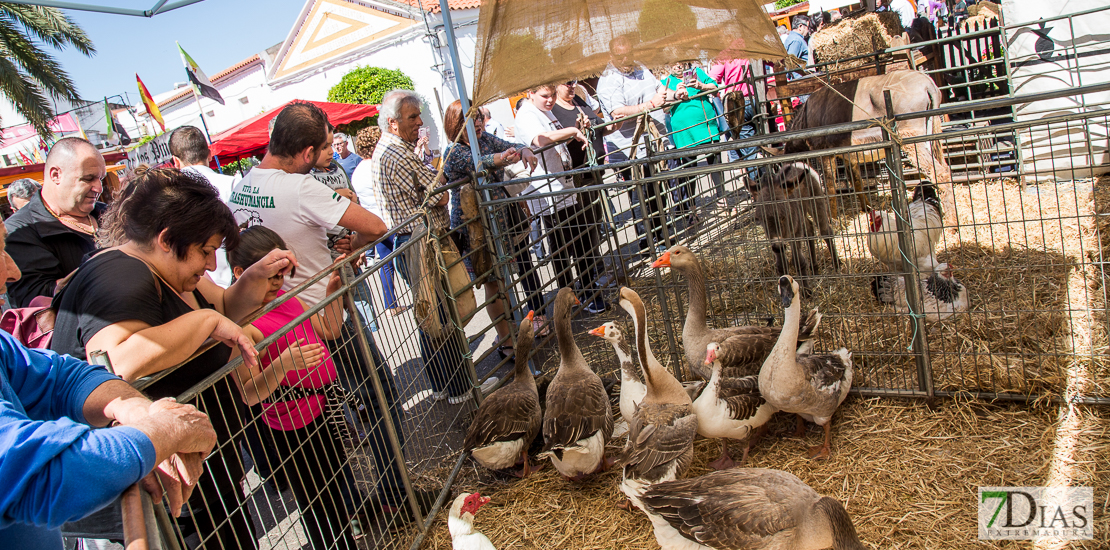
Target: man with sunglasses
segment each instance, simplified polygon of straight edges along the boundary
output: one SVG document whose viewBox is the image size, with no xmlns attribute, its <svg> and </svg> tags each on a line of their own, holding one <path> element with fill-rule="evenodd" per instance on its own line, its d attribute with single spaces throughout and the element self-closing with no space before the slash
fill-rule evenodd
<svg viewBox="0 0 1110 550">
<path fill-rule="evenodd" d="M 22 278 L 8 285 L 11 307 L 27 307 L 36 296 L 53 297 L 58 282 L 79 266 L 84 256 L 95 249 L 95 236 L 99 226 L 98 220 L 105 207 L 98 199 L 102 191 L 106 168 L 104 158 L 90 142 L 82 138 L 70 137 L 59 140 L 49 151 L 44 168 L 44 179 L 41 191 L 32 196 L 28 204 L 4 222 L 8 233 L 6 241 L 7 251 L 22 273 Z"/>
</svg>

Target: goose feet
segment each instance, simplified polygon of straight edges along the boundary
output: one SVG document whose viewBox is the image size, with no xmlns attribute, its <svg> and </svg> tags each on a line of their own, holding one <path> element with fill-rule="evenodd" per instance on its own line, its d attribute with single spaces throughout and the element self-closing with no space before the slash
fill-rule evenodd
<svg viewBox="0 0 1110 550">
<path fill-rule="evenodd" d="M 831 419 L 824 426 L 824 440 L 823 445 L 812 447 L 809 450 L 808 455 L 810 459 L 826 459 L 830 458 L 830 445 L 831 423 Z"/>
<path fill-rule="evenodd" d="M 719 458 L 708 465 L 718 471 L 732 468 L 736 466 L 735 462 L 728 453 L 728 448 L 727 443 L 723 439 L 719 441 L 721 449 L 721 454 Z M 746 458 L 747 452 L 745 448 L 745 460 Z"/>
</svg>

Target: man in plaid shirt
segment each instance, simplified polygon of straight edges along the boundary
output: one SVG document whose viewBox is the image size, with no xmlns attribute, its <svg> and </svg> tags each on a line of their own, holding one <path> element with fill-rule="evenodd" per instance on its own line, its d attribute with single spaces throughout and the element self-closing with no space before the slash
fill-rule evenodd
<svg viewBox="0 0 1110 550">
<path fill-rule="evenodd" d="M 417 93 L 407 90 L 393 90 L 384 95 L 379 112 L 379 125 L 383 131 L 371 160 L 371 168 L 386 210 L 394 223 L 400 224 L 412 216 L 427 211 L 430 231 L 446 233 L 449 227 L 449 193 L 443 192 L 425 201 L 428 192 L 445 182 L 417 151 L 427 151 L 427 137 L 420 137 L 422 100 Z M 452 343 L 436 342 L 423 330 L 419 330 L 420 349 L 425 368 L 432 383 L 434 401 L 446 399 L 453 405 L 463 403 L 472 397 L 471 386 L 464 370 L 465 362 L 457 346 Z M 414 286 L 412 277 L 421 275 L 419 271 L 410 272 L 403 253 L 396 258 L 396 268 L 410 287 Z M 400 249 L 411 237 L 412 223 L 395 236 L 395 249 Z M 447 313 L 442 304 L 436 309 L 442 323 L 446 321 Z"/>
</svg>

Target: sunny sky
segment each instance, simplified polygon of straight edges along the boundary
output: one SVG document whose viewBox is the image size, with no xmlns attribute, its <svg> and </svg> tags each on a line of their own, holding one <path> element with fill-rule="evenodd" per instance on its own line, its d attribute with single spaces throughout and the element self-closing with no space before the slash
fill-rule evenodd
<svg viewBox="0 0 1110 550">
<path fill-rule="evenodd" d="M 174 41 L 179 42 L 207 74 L 212 75 L 285 39 L 306 0 L 205 0 L 199 3 L 148 18 L 67 10 L 94 42 L 98 53 L 90 59 L 70 50 L 55 55 L 76 84 L 84 99 L 93 100 L 124 93 L 131 104 L 139 102 L 135 76 L 137 72 L 153 95 L 168 91 L 177 83 L 186 81 L 185 70 Z M 154 0 L 76 0 L 83 4 L 109 5 L 135 9 L 149 9 L 158 3 Z"/>
</svg>

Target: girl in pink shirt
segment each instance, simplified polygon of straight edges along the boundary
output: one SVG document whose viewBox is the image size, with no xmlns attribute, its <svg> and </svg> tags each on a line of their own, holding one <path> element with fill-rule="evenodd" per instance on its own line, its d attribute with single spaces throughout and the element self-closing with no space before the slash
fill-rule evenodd
<svg viewBox="0 0 1110 550">
<path fill-rule="evenodd" d="M 244 364 L 236 372 L 235 378 L 244 402 L 257 413 L 261 404 L 261 419 L 252 423 L 263 443 L 254 450 L 253 460 L 263 474 L 272 474 L 279 487 L 287 483 L 293 491 L 300 510 L 303 526 L 314 548 L 355 548 L 351 527 L 351 498 L 358 490 L 347 486 L 352 478 L 343 444 L 343 392 L 337 381 L 337 370 L 323 341 L 339 338 L 343 321 L 342 300 L 335 300 L 319 312 L 291 328 L 286 327 L 308 308 L 298 296 L 286 300 L 243 329 L 256 343 L 276 333 L 284 334 L 259 354 L 260 370 Z M 235 277 L 272 250 L 288 248 L 281 237 L 267 227 L 255 226 L 241 232 L 239 246 L 227 254 Z M 271 286 L 263 301 L 264 307 L 283 295 L 284 276 L 278 275 L 270 279 Z M 337 270 L 328 281 L 327 294 L 335 292 L 342 284 Z"/>
</svg>

